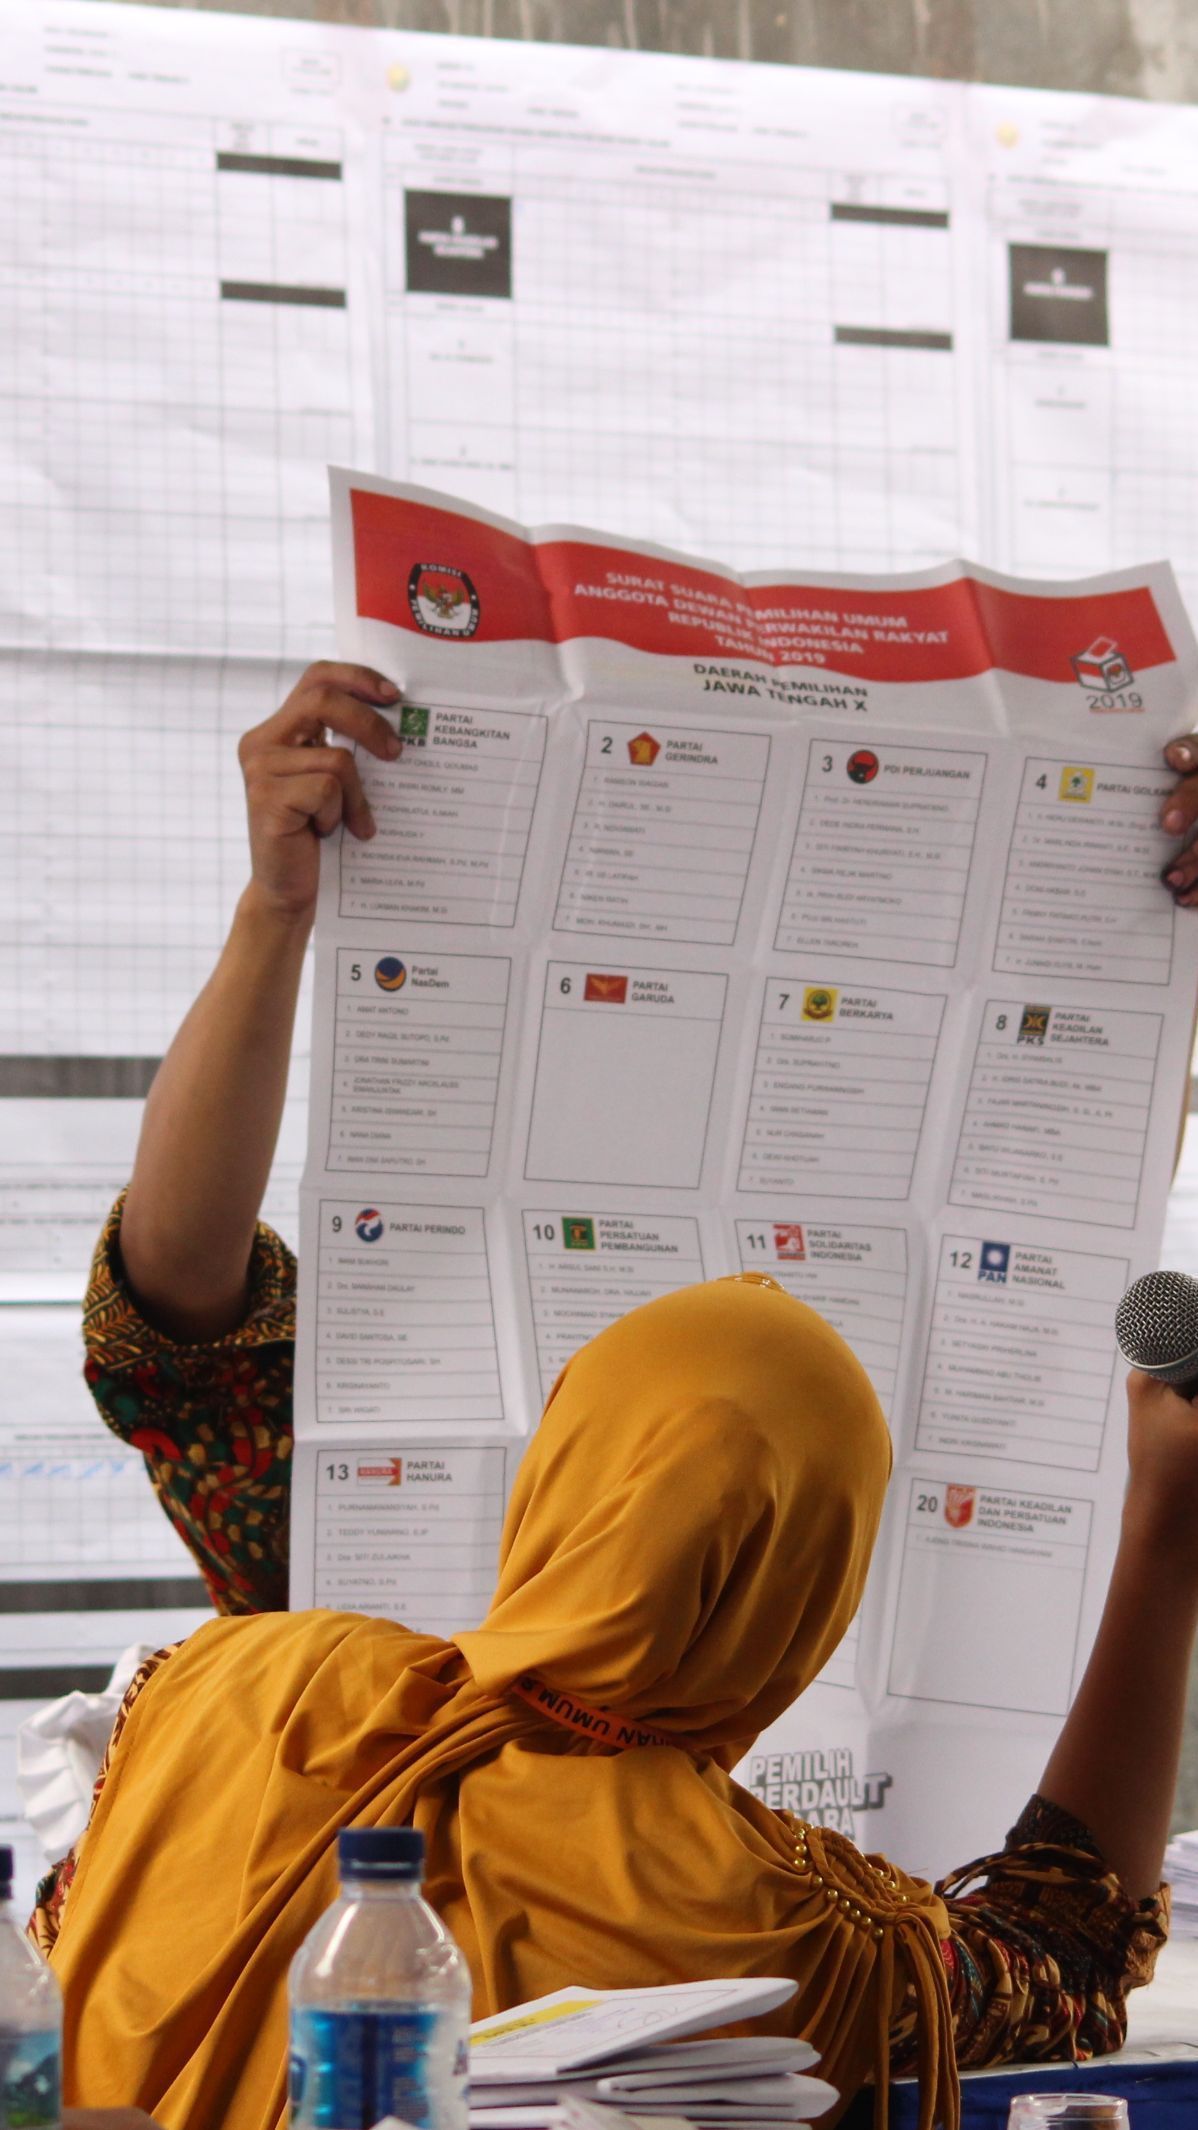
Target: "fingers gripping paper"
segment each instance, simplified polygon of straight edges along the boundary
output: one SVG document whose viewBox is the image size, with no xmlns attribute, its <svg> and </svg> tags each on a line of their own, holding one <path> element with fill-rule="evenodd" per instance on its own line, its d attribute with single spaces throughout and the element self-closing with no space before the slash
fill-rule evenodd
<svg viewBox="0 0 1198 2130">
<path fill-rule="evenodd" d="M 814 1689 L 761 1740 L 740 1773 L 758 1794 L 924 1867 L 990 1845 L 1030 1789 L 1084 1661 L 1113 1548 L 1124 1459 L 1113 1310 L 1126 1281 L 1155 1262 L 1188 1059 L 1198 943 L 1160 886 L 1161 743 L 1190 714 L 1196 649 L 1167 568 L 1035 587 L 961 564 L 898 579 L 759 576 L 569 528 L 533 533 L 429 493 L 339 473 L 333 483 L 339 649 L 391 674 L 403 687 L 398 762 L 360 761 L 379 833 L 328 844 L 318 926 L 311 1133 L 304 1195 L 293 1596 L 451 1633 L 485 1614 L 505 1497 L 538 1410 L 568 1355 L 620 1314 L 669 1289 L 740 1270 L 764 1270 L 836 1325 L 868 1368 L 893 1428 L 896 1472 L 865 1605 Z"/>
</svg>

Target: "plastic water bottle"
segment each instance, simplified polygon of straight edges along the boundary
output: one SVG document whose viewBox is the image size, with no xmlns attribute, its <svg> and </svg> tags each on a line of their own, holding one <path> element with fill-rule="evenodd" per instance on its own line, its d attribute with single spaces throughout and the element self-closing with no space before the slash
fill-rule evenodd
<svg viewBox="0 0 1198 2130">
<path fill-rule="evenodd" d="M 292 1963 L 291 1974 L 291 2130 L 368 2130 L 390 2115 L 421 2130 L 465 2130 L 471 1986 L 467 1965 L 443 1924 L 421 1896 L 423 1836 L 412 1828 L 349 1829 L 339 1835 L 340 1896 L 311 1932 Z"/>
<path fill-rule="evenodd" d="M 13 1852 L 8 1846 L 0 1848 L 0 2130 L 42 2130 L 42 2126 L 57 2126 L 60 2120 L 62 2001 L 57 1977 L 23 1933 L 12 1914 Z"/>
</svg>

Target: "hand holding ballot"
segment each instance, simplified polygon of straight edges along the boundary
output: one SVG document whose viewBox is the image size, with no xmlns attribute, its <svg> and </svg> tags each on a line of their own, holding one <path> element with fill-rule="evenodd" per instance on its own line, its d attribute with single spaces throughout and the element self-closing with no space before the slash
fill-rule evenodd
<svg viewBox="0 0 1198 2130">
<path fill-rule="evenodd" d="M 242 739 L 238 753 L 246 786 L 253 882 L 262 901 L 283 916 L 308 921 L 314 913 L 319 879 L 319 847 L 312 837 L 327 838 L 342 822 L 350 835 L 366 840 L 376 832 L 352 746 L 382 760 L 395 760 L 402 749 L 395 728 L 374 705 L 396 705 L 400 691 L 386 678 L 361 666 L 323 662 L 309 666 L 277 714 Z M 330 743 L 337 735 L 351 742 L 351 748 Z"/>
</svg>

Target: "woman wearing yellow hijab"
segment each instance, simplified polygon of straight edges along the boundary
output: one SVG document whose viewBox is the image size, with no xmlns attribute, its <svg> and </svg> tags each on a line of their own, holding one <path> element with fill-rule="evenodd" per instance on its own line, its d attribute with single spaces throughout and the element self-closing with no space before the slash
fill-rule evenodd
<svg viewBox="0 0 1198 2130">
<path fill-rule="evenodd" d="M 1188 1653 L 1198 1612 L 1198 1427 L 1182 1399 L 1133 1377 L 1132 1479 L 1112 1597 L 1080 1695 L 1033 1805 L 975 1893 L 936 1893 L 834 1835 L 766 1809 L 728 1771 L 819 1670 L 857 1609 L 889 1469 L 888 1433 L 864 1372 L 829 1327 L 766 1280 L 703 1285 L 648 1305 L 599 1335 L 565 1369 L 523 1463 L 505 1525 L 496 1597 L 483 1626 L 445 1641 L 357 1615 L 324 1612 L 220 1619 L 150 1666 L 130 1694 L 86 1837 L 40 1920 L 66 1993 L 68 2099 L 145 2107 L 170 2130 L 280 2130 L 286 2113 L 286 1972 L 295 1949 L 334 1895 L 339 1828 L 413 1821 L 426 1835 L 428 1893 L 470 1960 L 478 2016 L 570 1982 L 621 1986 L 739 1975 L 793 1975 L 797 1996 L 771 2023 L 810 2037 L 846 2103 L 872 2075 L 883 2122 L 888 2065 L 919 2067 L 923 2126 L 958 2120 L 955 2062 L 1079 2053 L 1118 2045 L 1126 1986 L 1146 1977 L 1163 1931 L 1156 1884 L 1173 1787 Z M 391 737 L 365 701 L 382 699 L 378 677 L 335 669 L 244 745 L 256 870 L 216 975 L 179 1035 L 154 1089 L 124 1219 L 100 1249 L 88 1319 L 89 1379 L 108 1420 L 147 1454 L 160 1493 L 228 1611 L 281 1602 L 293 1266 L 254 1218 L 270 1162 L 314 882 L 315 749 L 295 752 L 327 720 L 381 753 Z"/>
<path fill-rule="evenodd" d="M 564 1371 L 524 1461 L 506 1522 L 497 1594 L 483 1627 L 447 1643 L 352 1614 L 316 1613 L 213 1623 L 170 1656 L 133 1704 L 79 1861 L 54 1958 L 67 1998 L 69 2078 L 92 2101 L 135 2097 L 172 2130 L 276 2130 L 286 2115 L 286 1975 L 294 1951 L 336 1892 L 335 1834 L 342 1825 L 415 1823 L 427 1837 L 427 1892 L 468 1956 L 480 2014 L 575 1980 L 600 1987 L 734 1974 L 793 1974 L 800 1980 L 801 2026 L 821 2050 L 829 2078 L 850 2093 L 883 2058 L 895 1996 L 913 1977 L 921 1995 L 930 2103 L 951 2101 L 951 2031 L 939 1939 L 948 1933 L 943 1905 L 923 1888 L 863 1868 L 844 1841 L 796 1828 L 737 1788 L 727 1772 L 822 1667 L 858 1607 L 889 1473 L 889 1433 L 865 1373 L 830 1327 L 771 1284 L 729 1281 L 685 1291 L 642 1308 L 600 1335 Z"/>
</svg>

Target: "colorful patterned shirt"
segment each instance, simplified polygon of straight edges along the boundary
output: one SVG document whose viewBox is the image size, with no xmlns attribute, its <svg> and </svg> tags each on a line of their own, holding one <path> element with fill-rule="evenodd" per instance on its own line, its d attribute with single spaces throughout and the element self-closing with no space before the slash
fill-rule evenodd
<svg viewBox="0 0 1198 2130">
<path fill-rule="evenodd" d="M 249 1301 L 242 1325 L 218 1341 L 189 1344 L 174 1341 L 144 1321 L 126 1286 L 119 1260 L 120 1201 L 100 1237 L 85 1305 L 86 1377 L 101 1414 L 117 1435 L 141 1451 L 162 1506 L 198 1561 L 217 1611 L 238 1614 L 286 1608 L 295 1303 L 295 1260 L 273 1231 L 259 1226 L 251 1263 Z M 1168 1890 L 1137 1904 L 1130 1900 L 1085 1828 L 1043 1799 L 1033 1797 L 1000 1852 L 965 1868 L 942 1883 L 953 1933 L 943 1946 L 960 2065 L 973 2068 L 1012 2060 L 1085 2059 L 1118 2048 L 1126 2030 L 1126 1989 L 1149 1980 L 1168 1925 Z M 81 1844 L 40 1887 L 30 1931 L 46 1950 L 54 1941 Z M 910 1994 L 892 2028 L 892 2063 L 897 2076 L 915 2069 L 916 2005 Z M 147 1661 L 131 1685 L 97 1784 L 97 1795 L 127 1710 L 167 1651 Z"/>
</svg>

